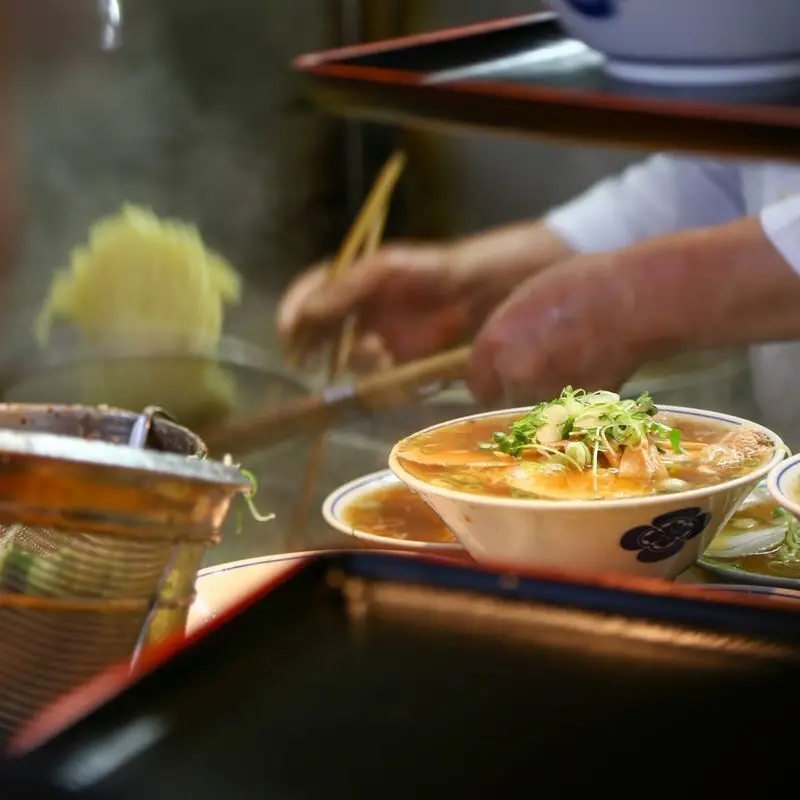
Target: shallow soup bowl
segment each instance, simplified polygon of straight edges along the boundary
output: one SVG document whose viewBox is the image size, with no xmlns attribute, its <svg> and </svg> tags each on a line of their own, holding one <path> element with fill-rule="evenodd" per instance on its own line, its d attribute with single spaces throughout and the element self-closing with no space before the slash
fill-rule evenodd
<svg viewBox="0 0 800 800">
<path fill-rule="evenodd" d="M 765 434 L 773 444 L 773 454 L 760 466 L 743 475 L 715 485 L 669 493 L 610 500 L 559 500 L 510 498 L 464 492 L 435 485 L 411 474 L 403 465 L 397 453 L 410 438 L 471 420 L 497 418 L 499 430 L 508 418 L 525 414 L 527 407 L 473 415 L 427 428 L 396 444 L 389 457 L 390 470 L 411 489 L 417 492 L 439 515 L 475 560 L 497 566 L 523 568 L 547 568 L 613 572 L 671 579 L 692 565 L 748 493 L 785 458 L 785 445 L 774 432 L 742 418 L 709 411 L 670 406 L 658 406 L 659 411 L 691 420 L 717 422 L 726 427 L 751 426 Z"/>
</svg>

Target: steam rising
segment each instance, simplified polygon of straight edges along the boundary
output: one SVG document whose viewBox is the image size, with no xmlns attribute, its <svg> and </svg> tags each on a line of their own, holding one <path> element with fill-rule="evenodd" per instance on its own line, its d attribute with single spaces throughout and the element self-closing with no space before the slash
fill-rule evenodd
<svg viewBox="0 0 800 800">
<path fill-rule="evenodd" d="M 123 47 L 110 54 L 86 47 L 47 65 L 19 71 L 15 88 L 18 113 L 17 144 L 23 195 L 24 229 L 14 281 L 15 308 L 23 316 L 12 327 L 29 338 L 32 318 L 54 271 L 67 263 L 71 248 L 84 241 L 92 223 L 129 202 L 152 208 L 159 216 L 180 218 L 197 224 L 207 242 L 245 273 L 248 283 L 284 284 L 287 270 L 294 270 L 327 248 L 320 244 L 320 225 L 298 237 L 286 223 L 304 216 L 313 218 L 314 182 L 302 173 L 287 181 L 286 170 L 317 159 L 327 131 L 317 122 L 291 113 L 293 87 L 283 76 L 288 70 L 287 43 L 271 54 L 270 43 L 284 38 L 292 22 L 287 3 L 259 3 L 237 0 L 224 5 L 176 0 L 159 3 L 139 0 L 124 4 Z M 288 18 L 281 26 L 259 24 L 252 16 L 266 13 L 276 21 L 281 13 Z M 324 35 L 312 22 L 311 35 Z M 240 31 L 250 31 L 251 41 L 244 40 Z M 271 6 L 280 6 L 269 12 L 255 9 Z M 299 52 L 307 43 L 292 44 Z M 254 73 L 248 62 L 262 67 Z M 297 249 L 298 238 L 308 243 Z"/>
</svg>

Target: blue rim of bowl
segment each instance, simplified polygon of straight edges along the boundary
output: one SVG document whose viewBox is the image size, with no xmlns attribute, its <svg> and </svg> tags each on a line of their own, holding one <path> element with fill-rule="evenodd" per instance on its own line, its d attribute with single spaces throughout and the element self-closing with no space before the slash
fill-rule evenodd
<svg viewBox="0 0 800 800">
<path fill-rule="evenodd" d="M 721 591 L 729 591 L 739 593 L 770 596 L 776 596 L 794 600 L 800 602 L 800 590 L 784 587 L 771 586 L 755 584 L 698 584 L 697 587 L 704 590 Z"/>
<path fill-rule="evenodd" d="M 393 538 L 355 529 L 348 525 L 343 521 L 341 512 L 345 506 L 359 495 L 385 485 L 404 485 L 402 481 L 394 475 L 390 469 L 383 469 L 360 477 L 342 485 L 329 494 L 323 502 L 321 510 L 325 521 L 334 529 L 349 536 L 394 550 L 423 550 L 431 552 L 463 552 L 464 548 L 458 543 L 439 543 Z"/>
<path fill-rule="evenodd" d="M 261 566 L 267 564 L 275 564 L 290 561 L 295 561 L 316 556 L 328 552 L 324 550 L 318 551 L 302 551 L 260 556 L 217 564 L 206 567 L 199 571 L 197 575 L 198 581 L 211 576 L 246 568 Z"/>
<path fill-rule="evenodd" d="M 786 490 L 785 483 L 787 473 L 798 472 L 797 478 L 800 479 L 800 454 L 796 454 L 774 466 L 768 475 L 766 481 L 767 489 L 777 503 L 795 516 L 800 517 L 800 503 L 792 499 Z"/>
</svg>

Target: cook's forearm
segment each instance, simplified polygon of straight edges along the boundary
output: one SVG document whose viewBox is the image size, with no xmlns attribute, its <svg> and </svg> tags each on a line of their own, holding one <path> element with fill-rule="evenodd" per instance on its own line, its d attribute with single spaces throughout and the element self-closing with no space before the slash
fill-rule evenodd
<svg viewBox="0 0 800 800">
<path fill-rule="evenodd" d="M 767 234 L 759 217 L 754 216 L 723 225 L 660 237 L 629 248 L 616 255 L 623 280 L 629 280 L 633 299 L 631 308 L 648 309 L 644 325 L 636 326 L 641 332 L 633 346 L 648 358 L 677 349 L 722 347 L 772 341 L 800 339 L 800 259 L 800 248 L 794 248 L 798 257 L 794 269 Z M 799 215 L 793 231 L 800 244 L 800 219 Z"/>
<path fill-rule="evenodd" d="M 537 272 L 575 255 L 567 243 L 540 221 L 527 221 L 495 229 L 460 241 L 453 246 L 451 262 L 455 279 L 455 294 L 463 293 L 471 298 L 472 307 L 471 316 L 479 326 L 486 317 L 510 292 Z"/>
<path fill-rule="evenodd" d="M 454 245 L 453 250 L 455 267 L 459 275 L 466 280 L 476 279 L 483 284 L 485 280 L 487 265 L 492 267 L 498 280 L 519 282 L 539 270 L 571 256 L 575 253 L 564 240 L 550 229 L 541 221 L 526 221 L 498 228 L 461 240 Z"/>
<path fill-rule="evenodd" d="M 459 276 L 468 282 L 474 276 L 483 281 L 487 262 L 497 269 L 497 280 L 504 283 L 510 280 L 520 282 L 541 269 L 578 253 L 617 250 L 650 238 L 688 228 L 720 224 L 740 217 L 745 213 L 738 166 L 722 162 L 665 155 L 657 155 L 597 184 L 578 198 L 552 211 L 539 221 L 516 223 L 461 240 L 454 245 L 453 254 Z"/>
<path fill-rule="evenodd" d="M 721 224 L 742 216 L 745 212 L 738 166 L 729 163 L 660 154 L 633 166 L 618 175 L 600 182 L 578 198 L 552 211 L 545 219 L 546 224 L 575 251 L 585 253 L 617 250 L 651 238 L 695 227 Z"/>
</svg>

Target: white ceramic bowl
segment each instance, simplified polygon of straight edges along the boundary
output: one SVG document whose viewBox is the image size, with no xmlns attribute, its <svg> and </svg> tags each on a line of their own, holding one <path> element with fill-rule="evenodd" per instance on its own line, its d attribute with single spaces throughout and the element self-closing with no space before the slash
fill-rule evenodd
<svg viewBox="0 0 800 800">
<path fill-rule="evenodd" d="M 569 34 L 608 57 L 607 71 L 623 79 L 656 83 L 698 83 L 715 84 L 748 83 L 797 77 L 800 73 L 800 38 L 795 34 L 800 27 L 800 4 L 795 0 L 548 0 Z"/>
<path fill-rule="evenodd" d="M 457 543 L 436 543 L 390 538 L 352 528 L 344 519 L 344 509 L 366 493 L 402 482 L 389 470 L 382 470 L 354 480 L 338 488 L 327 497 L 322 506 L 323 517 L 331 527 L 347 535 L 368 543 L 392 550 L 416 551 L 431 554 L 449 555 L 463 553 L 463 547 Z"/>
<path fill-rule="evenodd" d="M 389 465 L 394 474 L 425 499 L 440 516 L 476 561 L 503 567 L 546 568 L 605 571 L 671 579 L 693 564 L 744 498 L 773 467 L 783 460 L 786 451 L 780 438 L 769 429 L 756 425 L 775 443 L 775 453 L 768 463 L 749 474 L 721 484 L 679 493 L 606 501 L 558 501 L 500 498 L 459 492 L 428 484 L 407 472 L 396 457 L 400 442 L 391 451 Z M 671 406 L 658 406 L 662 411 L 736 425 L 755 424 L 741 418 L 714 412 Z M 422 433 L 467 420 L 507 414 L 523 414 L 527 407 L 465 417 L 428 428 Z"/>
<path fill-rule="evenodd" d="M 778 504 L 786 509 L 796 517 L 800 518 L 800 453 L 776 465 L 770 472 L 767 478 L 767 488 L 770 494 Z"/>
</svg>

